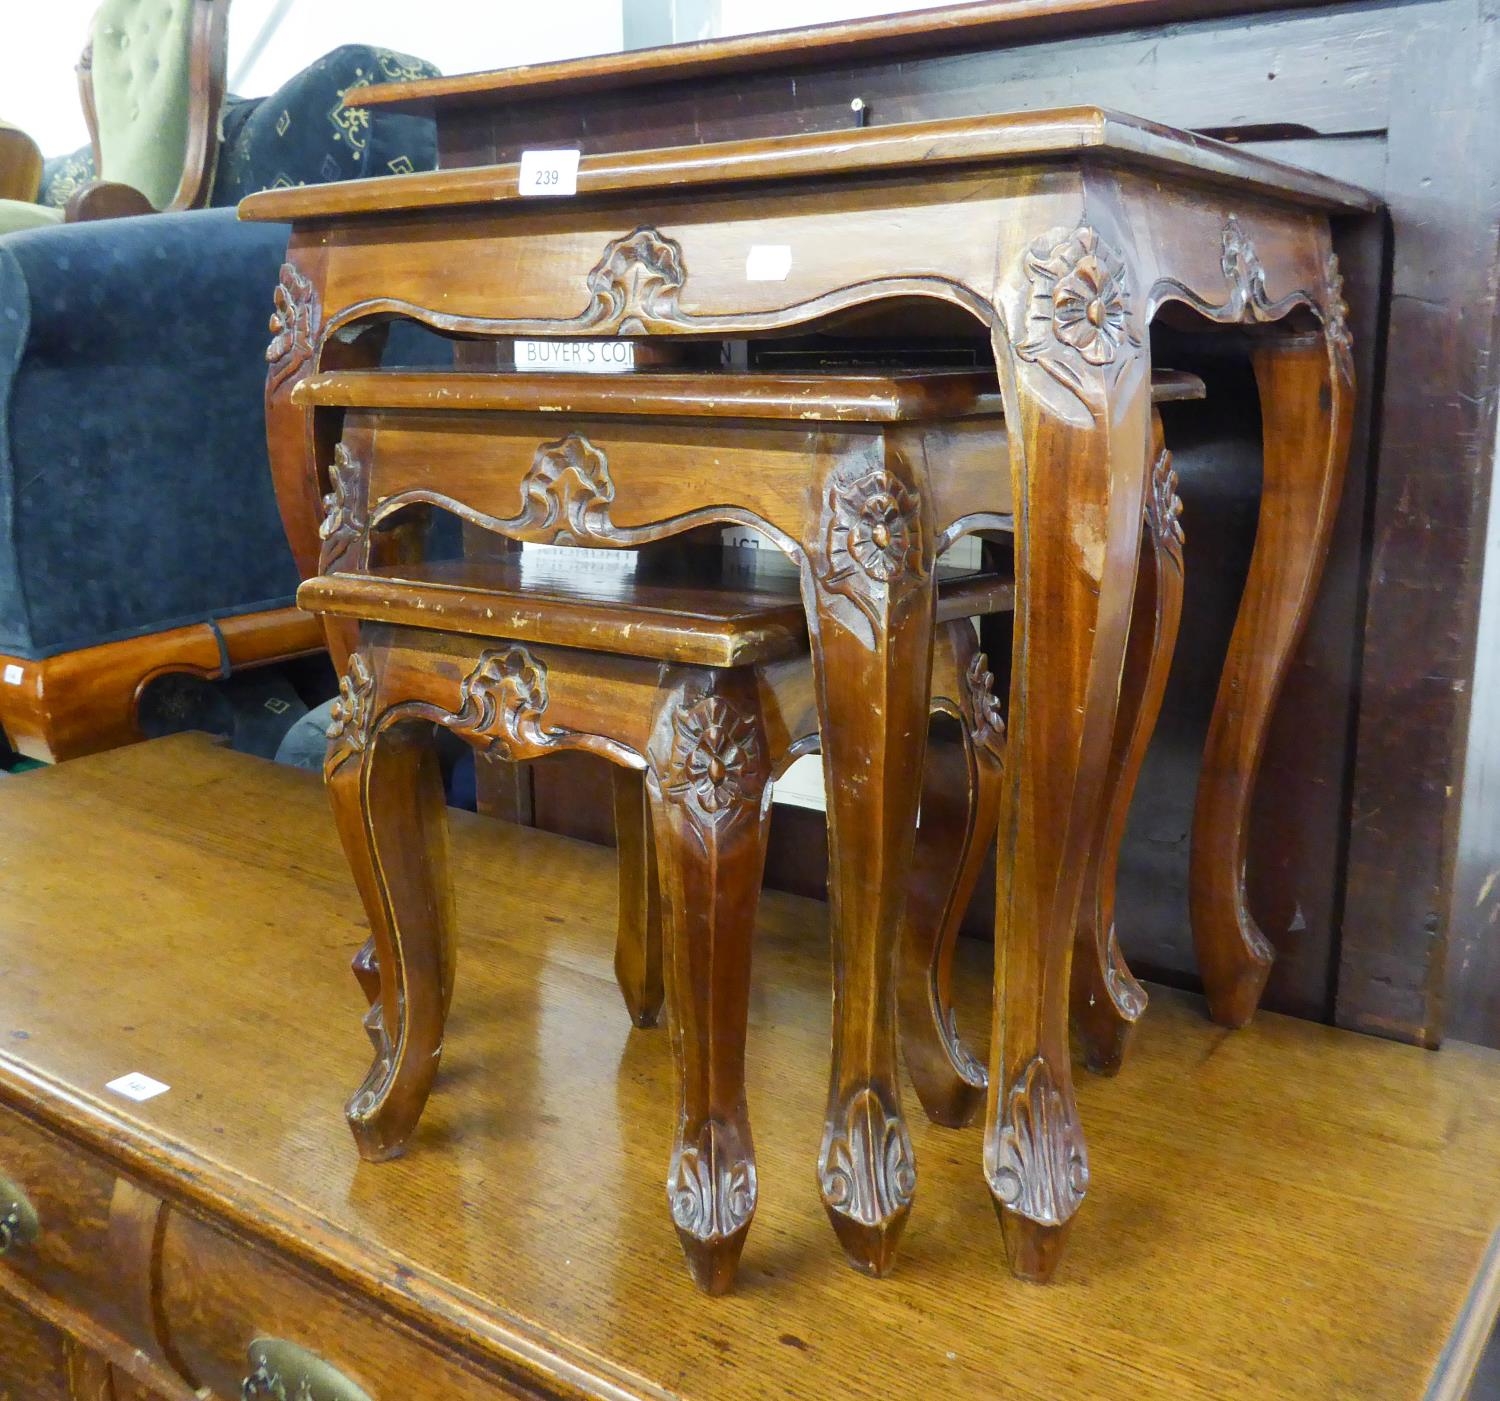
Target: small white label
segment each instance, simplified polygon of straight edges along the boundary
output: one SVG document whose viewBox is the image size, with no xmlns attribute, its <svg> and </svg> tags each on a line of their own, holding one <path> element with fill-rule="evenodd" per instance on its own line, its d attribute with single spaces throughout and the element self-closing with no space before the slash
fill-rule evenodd
<svg viewBox="0 0 1500 1401">
<path fill-rule="evenodd" d="M 549 372 L 564 371 L 599 374 L 625 373 L 635 369 L 635 343 L 627 340 L 567 341 L 517 339 L 514 343 L 515 369 L 526 372 Z"/>
<path fill-rule="evenodd" d="M 140 1072 L 131 1072 L 107 1083 L 105 1088 L 137 1102 L 144 1102 L 168 1091 L 171 1087 Z"/>
<path fill-rule="evenodd" d="M 792 263 L 792 249 L 786 245 L 752 245 L 747 255 L 745 273 L 747 281 L 784 281 L 790 272 Z"/>
<path fill-rule="evenodd" d="M 22 684 L 24 677 L 23 667 L 18 664 L 13 663 L 5 665 L 3 676 L 4 684 L 17 685 Z"/>
<path fill-rule="evenodd" d="M 523 197 L 544 197 L 571 196 L 576 194 L 580 152 L 577 148 L 556 150 L 526 150 L 522 152 L 519 179 L 519 194 Z"/>
</svg>

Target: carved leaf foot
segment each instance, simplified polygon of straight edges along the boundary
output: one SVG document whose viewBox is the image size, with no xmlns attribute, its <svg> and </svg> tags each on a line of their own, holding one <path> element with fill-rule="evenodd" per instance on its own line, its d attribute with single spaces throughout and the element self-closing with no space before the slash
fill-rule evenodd
<svg viewBox="0 0 1500 1401">
<path fill-rule="evenodd" d="M 440 1049 L 416 1062 L 397 1053 L 388 1037 L 378 1002 L 366 1015 L 365 1026 L 376 1052 L 369 1072 L 346 1106 L 346 1118 L 362 1160 L 379 1163 L 400 1156 L 418 1121 L 436 1075 Z"/>
<path fill-rule="evenodd" d="M 898 1108 L 884 1102 L 875 1088 L 866 1086 L 854 1092 L 843 1105 L 831 1105 L 819 1160 L 820 1191 L 828 1217 L 851 1265 L 867 1274 L 880 1277 L 890 1271 L 910 1211 L 916 1184 L 915 1159 L 908 1131 Z"/>
<path fill-rule="evenodd" d="M 1051 1277 L 1064 1247 L 1068 1227 L 1086 1195 L 1089 1178 L 1085 1143 L 1066 1073 L 1056 1073 L 1040 1055 L 1028 1064 L 1007 1094 L 998 1134 L 986 1143 L 985 1171 L 1013 1270 L 1019 1278 L 1042 1283 Z"/>
<path fill-rule="evenodd" d="M 730 1290 L 757 1203 L 757 1175 L 747 1122 L 743 1128 L 724 1121 L 710 1120 L 690 1142 L 680 1138 L 674 1147 L 667 1183 L 668 1206 L 694 1282 L 709 1295 L 720 1295 Z"/>
<path fill-rule="evenodd" d="M 1112 925 L 1106 940 L 1102 962 L 1077 958 L 1074 965 L 1073 1036 L 1087 1068 L 1093 1073 L 1108 1076 L 1119 1073 L 1136 1028 L 1148 1004 L 1148 996 L 1125 963 Z"/>
</svg>

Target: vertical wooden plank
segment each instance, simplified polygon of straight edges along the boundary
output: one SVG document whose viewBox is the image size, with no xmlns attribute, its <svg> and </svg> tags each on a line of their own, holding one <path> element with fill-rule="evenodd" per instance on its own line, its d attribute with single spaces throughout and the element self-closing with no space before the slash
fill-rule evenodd
<svg viewBox="0 0 1500 1401">
<path fill-rule="evenodd" d="M 1500 216 L 1500 149 L 1494 140 L 1500 97 L 1495 0 L 1455 0 L 1443 5 L 1411 6 L 1407 52 L 1392 93 L 1386 190 L 1395 237 L 1379 466 L 1372 516 L 1371 585 L 1366 616 L 1336 1019 L 1345 1026 L 1434 1046 L 1441 1039 L 1450 905 L 1495 427 L 1494 341 L 1496 229 Z M 1500 725 L 1500 717 L 1475 714 L 1485 727 Z"/>
</svg>

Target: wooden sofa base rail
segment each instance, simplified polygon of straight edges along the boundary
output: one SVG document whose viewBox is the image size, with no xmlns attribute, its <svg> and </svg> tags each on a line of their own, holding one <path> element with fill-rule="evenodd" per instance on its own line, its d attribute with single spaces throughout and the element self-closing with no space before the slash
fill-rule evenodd
<svg viewBox="0 0 1500 1401">
<path fill-rule="evenodd" d="M 55 763 L 142 740 L 136 719 L 141 690 L 153 679 L 165 673 L 186 672 L 209 678 L 222 674 L 226 658 L 230 669 L 242 669 L 315 653 L 325 645 L 318 620 L 296 608 L 288 607 L 220 619 L 216 629 L 207 622 L 64 653 L 40 661 L 0 655 L 0 727 L 13 749 L 31 759 Z"/>
</svg>

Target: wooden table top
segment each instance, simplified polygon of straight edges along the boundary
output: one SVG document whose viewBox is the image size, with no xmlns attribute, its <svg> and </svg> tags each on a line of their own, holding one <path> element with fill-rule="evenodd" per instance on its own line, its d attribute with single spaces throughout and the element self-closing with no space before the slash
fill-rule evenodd
<svg viewBox="0 0 1500 1401">
<path fill-rule="evenodd" d="M 578 196 L 732 186 L 809 177 L 887 174 L 965 165 L 1034 163 L 1075 158 L 1149 170 L 1213 186 L 1231 186 L 1322 211 L 1369 212 L 1379 207 L 1378 199 L 1358 187 L 1250 153 L 1231 145 L 1091 105 L 1036 111 L 892 124 L 836 133 L 820 132 L 581 156 L 577 176 Z M 239 217 L 250 220 L 313 220 L 538 201 L 519 192 L 519 162 L 261 191 L 240 202 Z"/>
<path fill-rule="evenodd" d="M 408 82 L 375 85 L 358 95 L 360 106 L 381 104 L 428 112 L 529 98 L 580 94 L 680 79 L 702 82 L 732 74 L 774 68 L 789 69 L 818 60 L 849 61 L 1020 42 L 1039 37 L 1053 38 L 1110 26 L 1121 27 L 1304 7 L 1320 0 L 973 0 L 961 3 L 804 27 L 612 53 Z"/>
<path fill-rule="evenodd" d="M 1240 1033 L 1209 1025 L 1194 998 L 1157 990 L 1124 1075 L 1079 1083 L 1095 1178 L 1056 1285 L 1036 1288 L 1010 1278 L 979 1165 L 980 1133 L 913 1125 L 921 1181 L 899 1268 L 885 1281 L 860 1278 L 843 1263 L 818 1201 L 813 1172 L 825 1087 L 828 988 L 823 906 L 772 892 L 764 897 L 749 1053 L 762 1194 L 735 1295 L 706 1299 L 683 1271 L 663 1200 L 671 1101 L 666 1033 L 632 1031 L 611 977 L 615 867 L 609 851 L 473 817 L 455 823 L 455 863 L 463 942 L 444 1073 L 407 1159 L 360 1165 L 340 1110 L 370 1057 L 348 960 L 366 932 L 317 779 L 179 737 L 0 781 L 0 1098 L 109 1152 L 170 1197 L 207 1206 L 469 1350 L 530 1370 L 545 1393 L 707 1397 L 1173 1398 L 1452 1398 L 1496 1311 L 1500 1209 L 1500 1054 L 1454 1045 L 1436 1054 L 1268 1014 Z M 110 1096 L 103 1083 L 133 1069 L 169 1083 L 172 1091 L 141 1105 Z M 985 1002 L 975 976 L 964 1011 Z"/>
</svg>

